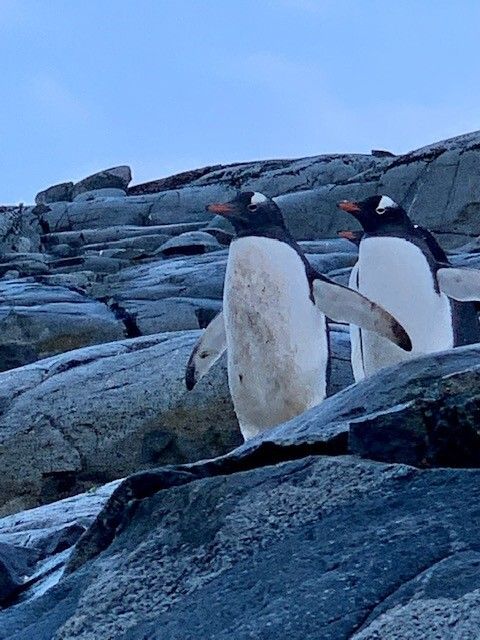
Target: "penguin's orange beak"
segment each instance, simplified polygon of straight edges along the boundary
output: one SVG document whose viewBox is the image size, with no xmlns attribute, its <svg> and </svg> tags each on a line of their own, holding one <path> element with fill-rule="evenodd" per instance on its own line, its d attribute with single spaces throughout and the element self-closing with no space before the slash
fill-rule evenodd
<svg viewBox="0 0 480 640">
<path fill-rule="evenodd" d="M 228 203 L 214 203 L 206 206 L 206 210 L 211 213 L 218 214 L 223 216 L 227 216 L 233 212 L 234 208 L 232 204 Z"/>
<path fill-rule="evenodd" d="M 360 212 L 361 210 L 360 206 L 355 202 L 346 200 L 343 200 L 337 204 L 338 208 L 339 208 L 344 211 L 351 214 L 356 214 Z"/>
</svg>

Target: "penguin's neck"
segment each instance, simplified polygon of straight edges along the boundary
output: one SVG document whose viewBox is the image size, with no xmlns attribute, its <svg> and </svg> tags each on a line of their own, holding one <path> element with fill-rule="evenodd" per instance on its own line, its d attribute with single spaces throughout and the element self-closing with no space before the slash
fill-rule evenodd
<svg viewBox="0 0 480 640">
<path fill-rule="evenodd" d="M 276 225 L 265 224 L 254 229 L 238 230 L 236 237 L 239 238 L 252 236 L 255 237 L 265 237 L 282 241 L 292 245 L 295 241 L 287 229 Z"/>
<path fill-rule="evenodd" d="M 413 224 L 399 224 L 394 222 L 390 223 L 386 222 L 382 224 L 382 226 L 376 229 L 370 230 L 365 230 L 365 236 L 374 237 L 390 236 L 393 237 L 407 237 L 415 234 L 415 228 Z"/>
</svg>

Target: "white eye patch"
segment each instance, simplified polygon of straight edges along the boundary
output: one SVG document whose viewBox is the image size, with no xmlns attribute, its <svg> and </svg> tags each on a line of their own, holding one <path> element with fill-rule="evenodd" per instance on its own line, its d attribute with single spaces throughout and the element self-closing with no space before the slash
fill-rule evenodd
<svg viewBox="0 0 480 640">
<path fill-rule="evenodd" d="M 268 200 L 264 195 L 258 192 L 254 192 L 253 196 L 251 197 L 250 204 L 255 205 L 260 203 L 265 202 Z"/>
<path fill-rule="evenodd" d="M 377 214 L 382 215 L 385 211 L 385 209 L 390 208 L 394 208 L 398 207 L 397 203 L 394 202 L 390 197 L 383 195 L 376 209 Z"/>
</svg>

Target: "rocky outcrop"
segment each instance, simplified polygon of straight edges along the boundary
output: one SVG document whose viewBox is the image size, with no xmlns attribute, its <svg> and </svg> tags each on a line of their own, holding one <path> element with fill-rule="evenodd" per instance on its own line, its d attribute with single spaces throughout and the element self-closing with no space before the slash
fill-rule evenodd
<svg viewBox="0 0 480 640">
<path fill-rule="evenodd" d="M 226 221 L 205 213 L 205 204 L 228 198 L 239 188 L 251 188 L 276 198 L 314 267 L 345 284 L 356 259 L 357 246 L 335 232 L 353 222 L 335 208 L 337 200 L 386 192 L 406 206 L 415 220 L 433 228 L 457 265 L 480 267 L 477 166 L 480 156 L 480 133 L 472 133 L 400 156 L 377 150 L 365 155 L 333 155 L 207 167 L 133 187 L 128 166 L 105 170 L 76 183 L 56 185 L 36 195 L 36 205 L 0 208 L 0 432 L 0 639 L 21 640 L 221 638 L 389 639 L 474 638 L 480 636 L 478 551 L 480 346 L 472 346 L 406 362 L 353 386 L 346 326 L 330 324 L 332 361 L 329 397 L 318 407 L 242 445 L 229 396 L 224 356 L 189 394 L 182 379 L 192 344 L 221 306 L 224 272 L 232 230 Z"/>
<path fill-rule="evenodd" d="M 35 204 L 42 204 L 46 205 L 55 202 L 67 202 L 72 200 L 72 195 L 74 186 L 73 182 L 67 182 L 54 185 L 38 193 L 35 197 Z"/>
<path fill-rule="evenodd" d="M 191 392 L 187 392 L 184 384 L 185 366 L 199 332 L 171 332 L 136 339 L 119 341 L 74 351 L 0 374 L 0 514 L 10 513 L 70 495 L 141 469 L 217 456 L 230 450 L 242 441 L 230 399 L 224 357 Z M 331 394 L 353 382 L 348 359 L 348 336 L 343 330 L 331 332 L 333 362 L 330 389 Z"/>
<path fill-rule="evenodd" d="M 456 402 L 457 390 L 478 375 L 480 349 L 476 346 L 404 363 L 347 389 L 307 413 L 218 459 L 135 474 L 119 485 L 104 508 L 74 548 L 60 582 L 34 600 L 24 601 L 0 614 L 0 638 L 19 640 L 34 630 L 42 637 L 89 639 L 99 637 L 129 640 L 203 637 L 222 638 L 276 637 L 382 639 L 402 632 L 402 639 L 475 637 L 479 629 L 477 592 L 480 588 L 477 525 L 479 469 L 420 469 L 407 465 L 372 462 L 348 454 L 348 426 L 367 418 L 381 406 L 419 397 L 429 389 L 434 397 L 442 388 L 446 402 Z M 471 403 L 458 420 L 468 426 L 475 418 L 478 405 Z M 430 467 L 440 461 L 431 457 Z"/>
<path fill-rule="evenodd" d="M 203 201 L 200 189 L 223 188 L 225 198 L 235 188 L 252 188 L 275 198 L 284 211 L 290 227 L 297 237 L 304 239 L 331 236 L 340 228 L 352 222 L 343 214 L 336 211 L 336 203 L 343 198 L 358 199 L 377 193 L 386 193 L 406 207 L 412 217 L 419 223 L 427 226 L 440 235 L 448 246 L 456 246 L 468 238 L 480 234 L 479 218 L 480 196 L 477 176 L 480 159 L 480 133 L 476 132 L 440 142 L 400 156 L 373 153 L 369 155 L 333 155 L 299 159 L 245 163 L 220 167 L 208 167 L 201 171 L 184 174 L 169 179 L 132 187 L 130 193 L 173 193 L 180 199 L 198 197 L 198 210 L 202 211 Z"/>
<path fill-rule="evenodd" d="M 0 519 L 0 605 L 5 607 L 14 602 L 24 601 L 37 597 L 57 582 L 62 574 L 65 563 L 74 545 L 92 523 L 120 481 L 115 481 L 94 490 L 51 504 Z"/>
<path fill-rule="evenodd" d="M 0 372 L 56 354 L 89 345 L 121 339 L 126 336 L 126 328 L 123 322 L 115 316 L 109 307 L 84 295 L 79 291 L 52 283 L 42 284 L 30 278 L 0 281 Z"/>
<path fill-rule="evenodd" d="M 198 333 L 171 333 L 100 345 L 74 351 L 0 374 L 0 513 L 10 513 L 70 495 L 143 468 L 216 456 L 229 450 L 241 441 L 235 416 L 231 404 L 224 370 L 219 366 L 189 394 L 184 385 L 185 364 Z"/>
</svg>

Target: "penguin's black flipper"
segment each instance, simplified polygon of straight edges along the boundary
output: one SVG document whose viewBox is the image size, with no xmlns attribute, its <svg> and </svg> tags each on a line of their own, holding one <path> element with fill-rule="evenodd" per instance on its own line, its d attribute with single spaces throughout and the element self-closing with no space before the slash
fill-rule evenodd
<svg viewBox="0 0 480 640">
<path fill-rule="evenodd" d="M 185 375 L 185 382 L 187 390 L 192 390 L 198 381 L 208 372 L 215 362 L 219 359 L 226 349 L 226 335 L 222 310 L 210 323 L 195 344 L 187 364 Z"/>
<path fill-rule="evenodd" d="M 419 236 L 424 240 L 428 247 L 432 255 L 438 263 L 442 263 L 446 265 L 450 262 L 445 252 L 441 247 L 436 239 L 433 235 L 428 229 L 415 223 L 414 228 Z"/>
<path fill-rule="evenodd" d="M 480 300 L 480 270 L 475 269 L 447 267 L 438 269 L 436 275 L 439 288 L 447 296 L 455 300 L 463 302 L 472 302 Z"/>
<path fill-rule="evenodd" d="M 411 341 L 406 331 L 394 317 L 379 305 L 373 302 L 358 292 L 354 290 L 334 282 L 324 276 L 314 280 L 312 284 L 313 294 L 316 306 L 329 318 L 334 321 L 353 324 L 369 331 L 373 331 L 386 338 L 406 351 L 411 351 L 412 347 Z"/>
</svg>

